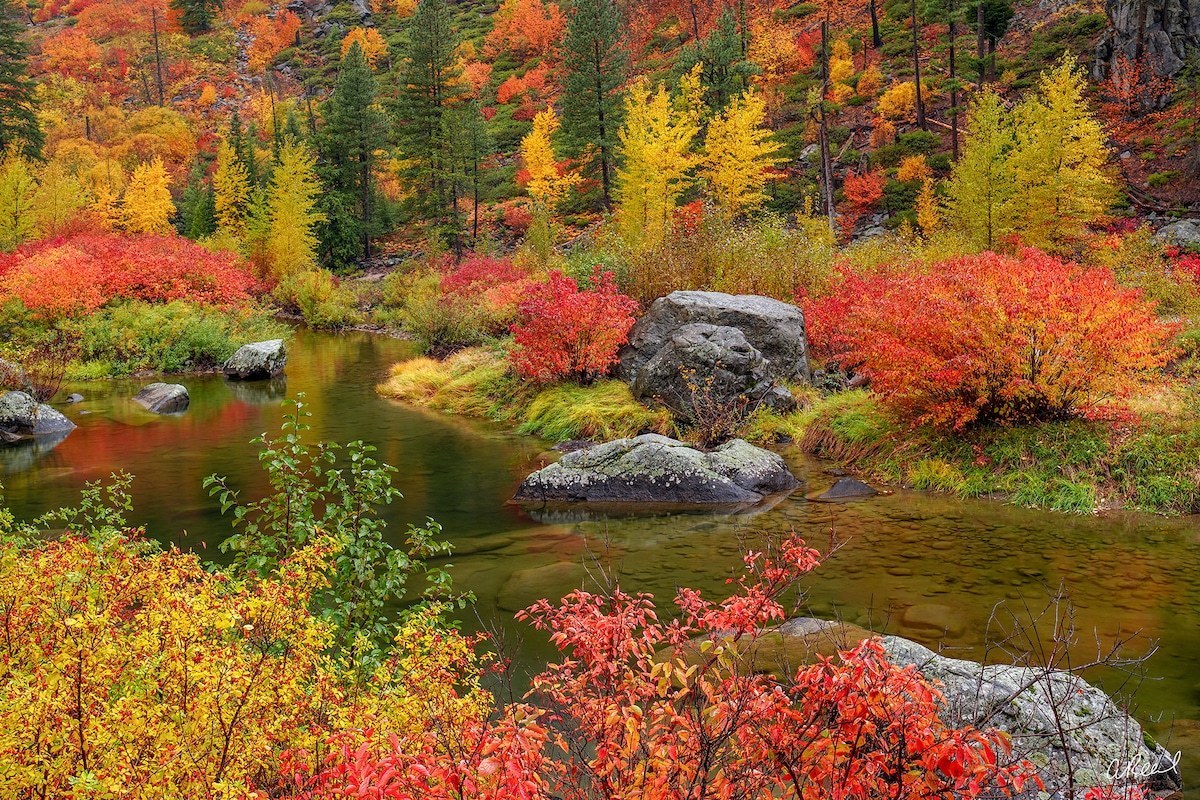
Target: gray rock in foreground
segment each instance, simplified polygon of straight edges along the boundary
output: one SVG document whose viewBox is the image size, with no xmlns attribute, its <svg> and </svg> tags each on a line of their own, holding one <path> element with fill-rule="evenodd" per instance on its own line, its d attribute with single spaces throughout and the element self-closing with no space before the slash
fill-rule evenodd
<svg viewBox="0 0 1200 800">
<path fill-rule="evenodd" d="M 22 439 L 67 434 L 77 426 L 61 413 L 48 405 L 39 403 L 27 392 L 11 391 L 0 395 L 0 441 L 11 443 Z"/>
<path fill-rule="evenodd" d="M 671 336 L 687 324 L 702 323 L 720 327 L 736 328 L 766 361 L 767 374 L 776 381 L 808 381 L 810 376 L 804 318 L 799 308 L 771 298 L 749 295 L 736 296 L 717 292 L 677 291 L 656 301 L 631 330 L 627 344 L 620 352 L 619 372 L 626 381 L 632 382 L 636 375 L 663 347 Z"/>
<path fill-rule="evenodd" d="M 133 397 L 134 401 L 150 412 L 161 414 L 179 413 L 187 410 L 190 404 L 190 397 L 186 388 L 178 384 L 152 383 L 143 388 Z"/>
<path fill-rule="evenodd" d="M 283 340 L 275 339 L 244 345 L 225 363 L 223 369 L 227 377 L 233 380 L 265 380 L 280 374 L 286 366 L 287 354 Z"/>
<path fill-rule="evenodd" d="M 757 503 L 770 495 L 795 489 L 799 484 L 780 456 L 740 440 L 734 440 L 710 452 L 702 452 L 685 443 L 655 434 L 647 434 L 634 438 L 617 440 L 566 454 L 561 460 L 530 475 L 521 486 L 514 499 L 524 503 L 612 503 L 694 505 L 745 505 Z"/>
<path fill-rule="evenodd" d="M 1147 737 L 1140 724 L 1121 709 L 1108 695 L 1074 674 L 1058 671 L 1049 672 L 1011 665 L 982 665 L 976 662 L 944 657 L 910 640 L 889 635 L 881 641 L 894 664 L 915 666 L 926 678 L 939 682 L 945 699 L 944 718 L 952 724 L 1001 729 L 1011 735 L 1014 759 L 1027 759 L 1035 765 L 1052 798 L 1068 798 L 1072 784 L 1080 797 L 1084 787 L 1121 784 L 1128 769 L 1141 777 L 1131 782 L 1144 782 L 1151 791 L 1179 791 L 1182 779 L 1168 751 Z"/>
<path fill-rule="evenodd" d="M 1141 726 L 1104 693 L 1073 674 L 1003 664 L 983 665 L 977 662 L 944 657 L 913 641 L 895 636 L 879 638 L 890 661 L 900 666 L 913 666 L 927 679 L 936 683 L 944 698 L 942 717 L 949 725 L 1001 730 L 1011 736 L 1012 752 L 1001 763 L 1032 762 L 1045 785 L 1045 795 L 1032 786 L 1016 797 L 1047 797 L 1064 800 L 1079 800 L 1089 787 L 1143 783 L 1153 792 L 1173 792 L 1181 789 L 1181 777 L 1169 752 L 1146 736 Z M 851 647 L 875 634 L 849 623 L 797 617 L 765 632 L 753 657 L 758 668 L 789 674 L 800 665 Z M 1131 768 L 1138 777 L 1129 781 L 1124 777 Z M 999 789 L 984 796 L 1007 797 Z"/>
</svg>

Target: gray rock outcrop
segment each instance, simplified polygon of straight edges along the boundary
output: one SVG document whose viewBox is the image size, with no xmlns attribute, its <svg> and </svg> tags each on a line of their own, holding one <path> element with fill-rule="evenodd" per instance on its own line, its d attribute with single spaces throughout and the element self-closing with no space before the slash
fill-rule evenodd
<svg viewBox="0 0 1200 800">
<path fill-rule="evenodd" d="M 244 345 L 225 363 L 223 368 L 226 376 L 232 380 L 265 380 L 281 374 L 286 366 L 287 354 L 283 340 L 275 339 Z"/>
<path fill-rule="evenodd" d="M 1182 247 L 1193 247 L 1200 246 L 1200 222 L 1193 220 L 1180 220 L 1166 225 L 1155 233 L 1155 239 L 1164 244 Z"/>
<path fill-rule="evenodd" d="M 39 403 L 28 393 L 17 391 L 9 391 L 0 396 L 0 441 L 11 443 L 25 439 L 60 435 L 64 436 L 77 427 L 74 423 L 49 405 Z"/>
<path fill-rule="evenodd" d="M 143 388 L 133 397 L 134 401 L 150 412 L 158 414 L 166 414 L 179 413 L 187 410 L 190 404 L 190 397 L 186 388 L 178 384 L 152 383 Z"/>
<path fill-rule="evenodd" d="M 532 474 L 523 482 L 514 499 L 518 503 L 565 504 L 655 504 L 697 506 L 754 504 L 771 495 L 795 489 L 799 484 L 780 456 L 740 440 L 733 440 L 710 452 L 700 451 L 685 443 L 655 434 L 647 434 L 634 438 L 617 440 L 566 454 L 561 460 Z"/>
<path fill-rule="evenodd" d="M 1097 46 L 1093 76 L 1097 81 L 1108 77 L 1119 55 L 1124 55 L 1132 64 L 1140 58 L 1161 76 L 1174 77 L 1183 70 L 1189 56 L 1200 51 L 1200 0 L 1106 0 L 1106 13 L 1109 24 L 1104 36 Z"/>
<path fill-rule="evenodd" d="M 620 352 L 618 374 L 629 383 L 638 399 L 657 399 L 685 419 L 695 419 L 699 403 L 720 407 L 740 407 L 750 411 L 761 404 L 783 412 L 795 407 L 794 399 L 782 383 L 811 381 L 803 314 L 798 308 L 770 298 L 755 296 L 736 296 L 713 292 L 679 291 L 658 299 L 632 329 L 627 344 Z"/>
</svg>

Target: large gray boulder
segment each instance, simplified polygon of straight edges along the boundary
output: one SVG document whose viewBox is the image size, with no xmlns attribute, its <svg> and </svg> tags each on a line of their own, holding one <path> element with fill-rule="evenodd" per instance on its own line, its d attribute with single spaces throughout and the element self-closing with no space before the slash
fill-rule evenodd
<svg viewBox="0 0 1200 800">
<path fill-rule="evenodd" d="M 942 656 L 911 640 L 890 636 L 881 640 L 890 660 L 901 666 L 914 665 L 923 676 L 939 683 L 945 699 L 943 718 L 953 724 L 999 729 L 1012 736 L 1012 760 L 1027 759 L 1036 766 L 1050 797 L 1070 799 L 1072 786 L 1079 798 L 1087 787 L 1111 785 L 1115 776 L 1119 787 L 1127 774 L 1142 776 L 1128 779 L 1131 783 L 1145 783 L 1151 791 L 1179 791 L 1182 780 L 1170 754 L 1146 735 L 1139 723 L 1118 706 L 1107 694 L 1072 673 L 998 664 L 990 665 Z"/>
<path fill-rule="evenodd" d="M 187 389 L 183 386 L 178 384 L 152 383 L 143 388 L 133 397 L 134 401 L 150 412 L 158 414 L 167 414 L 178 413 L 188 410 L 190 403 L 190 397 Z"/>
<path fill-rule="evenodd" d="M 224 373 L 232 380 L 265 380 L 282 373 L 286 365 L 287 355 L 283 340 L 276 339 L 243 345 L 224 365 Z"/>
<path fill-rule="evenodd" d="M 749 295 L 736 296 L 717 292 L 677 291 L 655 301 L 647 312 L 631 329 L 627 345 L 621 349 L 619 372 L 625 380 L 632 382 L 637 374 L 663 347 L 681 327 L 694 323 L 706 323 L 714 326 L 736 328 L 766 361 L 767 374 L 778 382 L 808 381 L 810 376 L 804 318 L 799 308 L 771 298 Z"/>
<path fill-rule="evenodd" d="M 689 323 L 672 332 L 652 358 L 632 375 L 631 388 L 636 398 L 658 400 L 684 420 L 693 420 L 729 409 L 746 413 L 761 405 L 783 412 L 792 411 L 797 402 L 786 388 L 777 384 L 769 375 L 768 362 L 739 329 L 705 323 Z"/>
<path fill-rule="evenodd" d="M 76 425 L 51 406 L 37 402 L 29 393 L 17 391 L 9 391 L 0 396 L 0 441 L 10 443 L 30 438 L 64 435 L 75 429 Z"/>
<path fill-rule="evenodd" d="M 1081 800 L 1087 788 L 1121 782 L 1127 771 L 1139 776 L 1131 782 L 1145 783 L 1152 792 L 1174 792 L 1181 787 L 1181 777 L 1169 753 L 1146 736 L 1141 726 L 1102 691 L 1071 673 L 1000 664 L 985 665 L 972 661 L 945 657 L 913 641 L 895 636 L 878 637 L 889 660 L 900 667 L 913 666 L 923 677 L 937 685 L 943 697 L 942 717 L 949 725 L 1001 730 L 1011 736 L 1012 752 L 1002 762 L 1010 765 L 1028 759 L 1046 786 L 1044 795 L 1033 785 L 1016 797 L 1061 800 Z M 850 623 L 798 617 L 764 632 L 746 652 L 756 669 L 790 676 L 800 666 L 851 648 L 876 634 Z M 986 796 L 1009 797 L 995 787 Z"/>
<path fill-rule="evenodd" d="M 1200 0 L 1106 0 L 1105 7 L 1109 24 L 1106 32 L 1097 45 L 1093 76 L 1098 81 L 1108 77 L 1122 55 L 1131 63 L 1141 60 L 1160 76 L 1173 77 L 1182 72 L 1190 55 L 1200 51 Z M 1161 102 L 1163 98 L 1148 98 L 1142 104 L 1150 108 Z"/>
<path fill-rule="evenodd" d="M 795 489 L 799 484 L 779 455 L 753 446 L 742 440 L 733 440 L 710 452 L 700 451 L 685 443 L 655 434 L 647 434 L 634 438 L 622 439 L 568 453 L 558 462 L 533 473 L 523 482 L 514 499 L 520 503 L 653 504 L 697 506 L 754 504 L 771 495 Z"/>
<path fill-rule="evenodd" d="M 1182 247 L 1193 247 L 1200 246 L 1200 222 L 1193 220 L 1181 220 L 1171 223 L 1158 230 L 1155 235 L 1155 239 L 1164 244 Z"/>
</svg>

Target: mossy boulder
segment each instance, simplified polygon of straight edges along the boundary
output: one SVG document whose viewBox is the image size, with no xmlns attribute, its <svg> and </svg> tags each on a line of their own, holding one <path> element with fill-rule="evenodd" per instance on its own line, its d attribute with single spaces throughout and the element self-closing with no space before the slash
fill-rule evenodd
<svg viewBox="0 0 1200 800">
<path fill-rule="evenodd" d="M 281 374 L 286 366 L 287 356 L 285 344 L 281 338 L 248 344 L 241 347 L 225 362 L 223 369 L 225 374 L 229 379 L 242 381 L 255 380 L 265 380 Z"/>
<path fill-rule="evenodd" d="M 634 438 L 621 439 L 568 453 L 561 460 L 530 475 L 521 486 L 514 499 L 524 504 L 641 504 L 696 506 L 744 506 L 758 503 L 769 496 L 795 489 L 800 485 L 779 455 L 756 447 L 740 439 L 729 442 L 712 451 L 702 451 L 686 443 L 655 434 L 645 434 Z"/>
<path fill-rule="evenodd" d="M 27 392 L 9 391 L 0 396 L 0 442 L 12 443 L 23 439 L 57 436 L 64 436 L 77 426 L 61 413 L 48 405 L 39 402 Z"/>
</svg>

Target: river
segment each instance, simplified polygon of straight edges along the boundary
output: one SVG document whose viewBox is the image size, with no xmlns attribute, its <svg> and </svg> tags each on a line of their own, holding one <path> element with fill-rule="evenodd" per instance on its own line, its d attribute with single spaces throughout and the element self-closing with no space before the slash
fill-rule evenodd
<svg viewBox="0 0 1200 800">
<path fill-rule="evenodd" d="M 359 438 L 377 446 L 381 460 L 399 467 L 398 484 L 405 497 L 385 512 L 395 536 L 429 516 L 438 520 L 458 551 L 449 561 L 458 587 L 473 590 L 478 602 L 464 623 L 469 627 L 496 624 L 517 642 L 518 665 L 529 670 L 548 657 L 545 643 L 512 621 L 512 612 L 543 596 L 558 596 L 602 573 L 619 574 L 625 588 L 655 592 L 664 602 L 683 584 L 718 594 L 739 565 L 742 543 L 757 532 L 796 530 L 821 550 L 838 549 L 808 583 L 808 613 L 844 619 L 914 639 L 961 657 L 983 657 L 985 629 L 998 604 L 1020 615 L 1043 608 L 1060 584 L 1068 590 L 1082 640 L 1074 652 L 1079 660 L 1115 638 L 1135 634 L 1129 650 L 1135 654 L 1157 647 L 1135 687 L 1120 673 L 1099 671 L 1087 676 L 1111 691 L 1136 689 L 1134 712 L 1170 751 L 1183 750 L 1182 767 L 1189 796 L 1200 798 L 1200 525 L 1195 518 L 1170 519 L 1134 514 L 1075 516 L 904 491 L 845 505 L 807 502 L 802 491 L 763 513 L 740 516 L 700 514 L 541 523 L 507 502 L 522 478 L 549 458 L 546 443 L 485 423 L 426 412 L 379 398 L 373 390 L 392 364 L 413 354 L 410 343 L 357 333 L 334 336 L 298 330 L 292 346 L 285 384 L 229 384 L 220 376 L 183 377 L 193 402 L 187 414 L 163 418 L 143 412 L 128 400 L 146 380 L 71 385 L 86 401 L 63 409 L 80 427 L 52 450 L 0 449 L 0 476 L 9 506 L 23 519 L 74 501 L 83 482 L 103 479 L 118 470 L 134 474 L 135 521 L 160 540 L 220 558 L 217 546 L 230 529 L 201 485 L 207 474 L 221 474 L 253 496 L 265 486 L 250 439 L 279 427 L 283 394 L 305 393 L 315 437 L 345 442 Z M 782 453 L 813 492 L 833 482 L 821 464 L 787 448 Z"/>
</svg>

